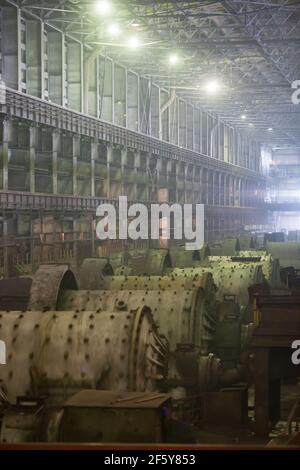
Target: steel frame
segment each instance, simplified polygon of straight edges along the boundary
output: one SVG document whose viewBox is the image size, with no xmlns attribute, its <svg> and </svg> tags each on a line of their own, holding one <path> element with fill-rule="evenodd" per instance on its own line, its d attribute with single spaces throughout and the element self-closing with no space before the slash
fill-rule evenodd
<svg viewBox="0 0 300 470">
<path fill-rule="evenodd" d="M 103 19 L 94 16 L 90 1 L 54 0 L 32 2 L 28 0 L 2 0 L 1 4 L 14 4 L 19 6 L 25 14 L 33 15 L 84 44 L 90 50 L 99 48 L 113 59 L 166 89 L 177 86 L 177 94 L 194 104 L 210 111 L 217 117 L 251 135 L 260 141 L 276 145 L 299 145 L 300 110 L 291 105 L 291 82 L 300 78 L 299 44 L 300 38 L 300 4 L 286 0 L 270 0 L 250 1 L 246 0 L 206 1 L 151 1 L 145 0 L 120 2 L 116 0 L 117 12 L 115 17 L 129 33 L 133 21 L 139 21 L 138 31 L 143 34 L 148 45 L 139 53 L 133 54 L 124 47 L 111 46 L 107 41 Z M 213 100 L 199 91 L 199 84 L 213 75 L 222 77 L 227 92 Z M 178 49 L 184 60 L 184 66 L 172 69 L 167 64 L 166 57 L 170 48 Z M 256 127 L 250 130 L 247 124 L 239 118 L 244 112 Z M 272 126 L 273 132 L 267 131 Z"/>
<path fill-rule="evenodd" d="M 238 176 L 244 176 L 259 182 L 263 183 L 265 180 L 264 176 L 256 172 L 246 168 L 200 154 L 160 140 L 150 136 L 118 126 L 66 108 L 16 91 L 11 89 L 6 89 L 6 98 L 5 103 L 0 104 L 0 114 L 13 116 L 30 121 L 87 136 L 117 145 L 121 145 L 127 148 L 142 151 L 168 159 L 185 162 L 199 166 L 203 166 L 208 169 L 214 169 Z"/>
</svg>

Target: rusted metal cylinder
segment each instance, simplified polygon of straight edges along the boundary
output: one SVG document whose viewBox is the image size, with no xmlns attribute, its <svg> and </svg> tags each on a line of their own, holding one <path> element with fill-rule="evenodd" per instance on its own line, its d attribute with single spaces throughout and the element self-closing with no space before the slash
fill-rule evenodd
<svg viewBox="0 0 300 470">
<path fill-rule="evenodd" d="M 133 289 L 128 290 L 68 291 L 62 291 L 58 306 L 60 310 L 96 310 L 100 309 L 107 310 L 123 309 L 129 311 L 141 305 L 147 305 L 151 310 L 155 321 L 159 329 L 159 333 L 167 338 L 171 351 L 175 351 L 178 343 L 195 345 L 202 353 L 211 352 L 216 324 L 215 289 L 213 283 L 208 282 L 206 289 L 197 287 L 189 290 L 174 288 L 152 290 L 147 288 L 142 290 Z"/>
<path fill-rule="evenodd" d="M 280 264 L 278 259 L 269 254 L 264 251 L 242 251 L 239 253 L 239 257 L 250 258 L 252 257 L 255 258 L 259 257 L 259 260 L 255 261 L 262 266 L 262 269 L 264 276 L 271 288 L 278 288 L 282 287 L 280 275 Z"/>
<path fill-rule="evenodd" d="M 275 259 L 270 255 L 263 251 L 240 251 L 237 255 L 229 257 L 230 256 L 211 256 L 207 259 L 210 266 L 221 266 L 229 264 L 235 265 L 235 263 L 256 264 L 262 267 L 263 274 L 266 280 L 271 288 L 278 288 L 281 286 L 280 273 L 280 268 L 279 261 Z"/>
<path fill-rule="evenodd" d="M 267 253 L 271 254 L 275 258 L 279 259 L 280 267 L 282 268 L 293 267 L 296 269 L 300 269 L 300 242 L 267 242 L 266 249 Z"/>
<path fill-rule="evenodd" d="M 176 267 L 190 267 L 199 265 L 204 263 L 210 253 L 209 245 L 205 243 L 201 249 L 193 250 L 186 250 L 184 246 L 173 247 L 170 250 L 166 249 L 150 249 L 138 250 L 120 253 L 115 253 L 110 256 L 110 262 L 113 267 L 115 275 L 162 275 L 165 271 L 173 266 Z"/>
<path fill-rule="evenodd" d="M 31 277 L 23 277 L 4 279 L 0 280 L 0 310 L 23 310 L 32 309 L 30 310 L 56 309 L 57 299 L 59 295 L 60 289 L 78 289 L 78 282 L 69 264 L 56 264 L 41 264 L 35 274 Z"/>
<path fill-rule="evenodd" d="M 173 275 L 157 276 L 108 276 L 104 278 L 101 284 L 101 289 L 108 290 L 132 290 L 136 289 L 141 290 L 166 290 L 170 289 L 173 290 L 178 289 L 189 290 L 198 287 L 203 289 L 208 293 L 214 296 L 215 287 L 211 273 L 204 273 L 203 276 L 196 279 L 184 277 L 178 277 Z"/>
<path fill-rule="evenodd" d="M 138 250 L 134 252 L 128 252 L 128 260 L 126 266 L 119 267 L 116 271 L 116 274 L 121 275 L 163 275 L 166 269 L 172 267 L 172 262 L 170 254 L 168 249 L 149 249 L 145 250 Z"/>
<path fill-rule="evenodd" d="M 207 267 L 188 268 L 184 269 L 175 268 L 171 274 L 175 276 L 191 278 L 195 280 L 200 277 L 205 273 L 210 272 L 212 275 L 217 288 L 217 299 L 222 302 L 226 296 L 231 295 L 235 296 L 238 303 L 247 306 L 249 302 L 248 287 L 258 284 L 262 284 L 265 282 L 261 266 L 256 264 L 236 263 L 228 263 L 222 265 L 216 264 L 215 266 Z"/>
<path fill-rule="evenodd" d="M 85 289 L 97 289 L 101 280 L 104 276 L 113 274 L 113 269 L 109 262 L 108 258 L 86 258 L 83 262 L 79 270 L 78 279 L 80 288 Z"/>
<path fill-rule="evenodd" d="M 28 305 L 28 310 L 41 310 L 45 309 L 50 310 L 50 309 L 55 310 L 57 306 L 57 299 L 61 288 L 78 289 L 78 283 L 73 272 L 67 264 L 42 264 L 33 277 Z"/>
<path fill-rule="evenodd" d="M 56 403 L 60 402 L 80 389 L 99 389 L 131 391 L 150 391 L 157 388 L 157 381 L 162 379 L 166 370 L 167 350 L 167 342 L 159 336 L 150 311 L 148 307 L 142 307 L 140 303 L 137 308 L 124 311 L 105 311 L 48 311 L 4 312 L 0 312 L 1 337 L 6 344 L 7 354 L 7 364 L 0 367 L 0 378 L 6 386 L 9 400 L 14 401 L 17 396 L 49 396 L 50 401 Z"/>
<path fill-rule="evenodd" d="M 176 351 L 171 356 L 169 362 L 167 383 L 170 389 L 176 390 L 177 386 L 192 390 L 195 394 L 201 392 L 209 390 L 216 390 L 221 384 L 220 379 L 223 373 L 220 359 L 212 354 L 200 355 L 196 349 L 188 345 L 180 345 Z"/>
</svg>

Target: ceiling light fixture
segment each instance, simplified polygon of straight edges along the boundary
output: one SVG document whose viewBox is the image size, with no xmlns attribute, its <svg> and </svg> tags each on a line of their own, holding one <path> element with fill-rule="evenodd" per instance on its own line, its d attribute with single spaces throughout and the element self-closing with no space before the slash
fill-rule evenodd
<svg viewBox="0 0 300 470">
<path fill-rule="evenodd" d="M 177 64 L 179 59 L 177 55 L 176 54 L 172 54 L 169 58 L 169 62 L 171 65 L 175 65 Z"/>
<path fill-rule="evenodd" d="M 137 36 L 131 36 L 128 40 L 128 46 L 133 49 L 137 49 L 140 45 L 140 42 Z"/>
<path fill-rule="evenodd" d="M 210 82 L 206 83 L 205 88 L 206 92 L 210 94 L 214 94 L 218 92 L 220 88 L 220 83 L 216 80 L 211 80 Z"/>
</svg>

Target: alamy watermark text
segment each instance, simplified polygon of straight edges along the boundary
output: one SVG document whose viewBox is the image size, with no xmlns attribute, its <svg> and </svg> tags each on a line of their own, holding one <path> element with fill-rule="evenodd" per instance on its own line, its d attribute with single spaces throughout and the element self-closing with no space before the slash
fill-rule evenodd
<svg viewBox="0 0 300 470">
<path fill-rule="evenodd" d="M 163 239 L 186 240 L 185 246 L 186 250 L 201 249 L 204 243 L 204 205 L 200 204 L 178 204 L 156 203 L 147 205 L 140 203 L 128 204 L 127 196 L 120 196 L 118 203 L 118 212 L 113 204 L 105 203 L 98 206 L 96 213 L 99 220 L 96 226 L 96 231 L 97 237 L 101 240 L 128 240 L 148 239 L 155 240 Z"/>
</svg>

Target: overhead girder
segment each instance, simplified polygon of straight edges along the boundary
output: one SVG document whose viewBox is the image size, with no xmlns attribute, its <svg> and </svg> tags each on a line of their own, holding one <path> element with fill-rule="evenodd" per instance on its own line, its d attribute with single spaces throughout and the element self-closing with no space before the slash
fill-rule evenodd
<svg viewBox="0 0 300 470">
<path fill-rule="evenodd" d="M 107 40 L 103 26 L 103 19 L 92 14 L 88 9 L 88 2 L 74 2 L 67 0 L 44 2 L 26 2 L 19 0 L 3 0 L 3 4 L 19 5 L 25 13 L 44 20 L 47 24 L 63 31 L 71 37 L 82 41 L 90 50 L 101 47 L 115 60 L 152 79 L 161 86 L 174 86 L 174 81 L 178 84 L 187 84 L 209 77 L 215 73 L 220 75 L 231 88 L 233 82 L 237 84 L 226 119 L 229 124 L 245 128 L 238 118 L 245 108 L 250 119 L 254 120 L 259 112 L 256 108 L 256 103 L 265 104 L 265 93 L 259 94 L 253 85 L 268 86 L 272 92 L 269 101 L 274 106 L 275 95 L 278 95 L 278 84 L 287 84 L 286 93 L 280 93 L 284 104 L 289 104 L 291 96 L 290 82 L 297 79 L 300 72 L 297 56 L 300 37 L 298 32 L 300 21 L 299 4 L 291 4 L 285 0 L 278 2 L 267 0 L 259 2 L 239 1 L 201 2 L 139 2 L 135 1 L 118 3 L 117 19 L 123 24 L 127 32 L 131 21 L 138 19 L 140 27 L 150 45 L 133 54 L 125 48 L 104 44 Z M 287 120 L 284 130 L 274 115 L 265 115 L 263 121 L 256 123 L 257 130 L 251 130 L 258 140 L 270 143 L 279 141 L 299 144 L 299 135 L 293 128 L 293 118 Z M 165 59 L 171 44 L 181 52 L 185 62 L 184 70 L 171 70 Z M 216 103 L 204 97 L 191 96 L 187 91 L 182 91 L 182 95 L 219 115 L 223 110 L 224 102 Z M 271 126 L 276 132 L 276 137 L 271 136 L 264 130 Z"/>
</svg>

